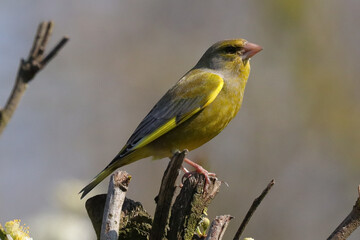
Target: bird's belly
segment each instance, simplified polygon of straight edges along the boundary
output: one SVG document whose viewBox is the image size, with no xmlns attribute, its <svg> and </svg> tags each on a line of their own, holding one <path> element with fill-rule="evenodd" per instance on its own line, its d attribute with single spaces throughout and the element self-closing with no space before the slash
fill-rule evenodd
<svg viewBox="0 0 360 240">
<path fill-rule="evenodd" d="M 235 116 L 238 111 L 239 111 L 241 103 L 239 94 L 230 98 L 229 98 L 228 94 L 224 94 L 220 93 L 218 97 L 209 105 L 204 109 L 183 123 L 149 144 L 149 148 L 151 148 L 154 157 L 159 158 L 168 157 L 172 155 L 174 151 L 186 149 L 191 150 L 199 147 L 213 138 L 221 132 Z"/>
</svg>

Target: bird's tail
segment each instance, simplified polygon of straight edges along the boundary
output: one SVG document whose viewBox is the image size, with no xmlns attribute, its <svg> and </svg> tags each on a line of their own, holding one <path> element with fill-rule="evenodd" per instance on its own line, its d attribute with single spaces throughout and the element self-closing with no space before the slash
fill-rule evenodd
<svg viewBox="0 0 360 240">
<path fill-rule="evenodd" d="M 128 161 L 132 159 L 132 158 L 131 154 L 121 158 L 120 159 L 119 155 L 115 157 L 107 167 L 103 170 L 95 177 L 93 178 L 91 182 L 82 189 L 79 193 L 79 194 L 82 193 L 81 198 L 81 199 L 85 197 L 89 192 L 114 171 L 118 168 L 128 164 L 131 163 Z"/>
<path fill-rule="evenodd" d="M 149 156 L 146 151 L 135 151 L 123 157 L 120 157 L 120 155 L 117 155 L 106 168 L 102 171 L 86 186 L 78 193 L 82 193 L 81 198 L 82 199 L 83 198 L 95 187 L 104 179 L 108 176 L 114 171 L 118 168 L 131 163 L 138 160 L 146 157 Z"/>
<path fill-rule="evenodd" d="M 102 171 L 87 185 L 79 192 L 79 194 L 82 193 L 81 198 L 81 199 L 83 198 L 95 187 L 104 179 L 112 173 L 115 169 L 110 165 L 107 167 Z"/>
</svg>

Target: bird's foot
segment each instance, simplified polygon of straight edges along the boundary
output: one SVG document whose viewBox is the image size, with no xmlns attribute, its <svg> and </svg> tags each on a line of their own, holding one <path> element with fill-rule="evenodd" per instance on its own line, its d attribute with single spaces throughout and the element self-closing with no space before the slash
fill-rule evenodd
<svg viewBox="0 0 360 240">
<path fill-rule="evenodd" d="M 205 179 L 205 183 L 204 188 L 206 189 L 207 187 L 210 183 L 210 178 L 208 177 L 215 177 L 216 179 L 216 174 L 214 173 L 209 172 L 201 166 L 197 164 L 186 158 L 184 158 L 184 161 L 193 167 L 194 167 L 197 173 L 204 175 Z M 191 177 L 192 173 L 193 172 L 189 172 L 185 167 L 182 167 L 182 169 L 185 173 L 182 179 L 182 184 L 184 181 L 184 179 Z"/>
</svg>

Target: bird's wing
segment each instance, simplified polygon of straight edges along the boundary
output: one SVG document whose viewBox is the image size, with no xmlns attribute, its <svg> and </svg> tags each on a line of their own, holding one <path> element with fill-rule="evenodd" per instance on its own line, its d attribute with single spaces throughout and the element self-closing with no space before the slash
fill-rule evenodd
<svg viewBox="0 0 360 240">
<path fill-rule="evenodd" d="M 127 143 L 117 156 L 118 157 L 122 157 L 139 148 L 143 147 L 179 125 L 203 109 L 212 102 L 213 102 L 221 90 L 224 84 L 223 78 L 216 74 L 199 70 L 192 70 L 181 79 L 177 83 L 174 87 L 169 90 L 157 103 L 139 125 L 129 139 Z"/>
</svg>

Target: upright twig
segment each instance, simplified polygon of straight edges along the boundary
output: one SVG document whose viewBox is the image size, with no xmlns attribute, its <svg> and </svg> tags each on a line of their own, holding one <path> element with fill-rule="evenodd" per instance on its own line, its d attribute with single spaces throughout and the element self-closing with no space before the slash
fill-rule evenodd
<svg viewBox="0 0 360 240">
<path fill-rule="evenodd" d="M 233 239 L 235 240 L 239 240 L 245 228 L 253 214 L 255 212 L 257 208 L 265 197 L 275 183 L 274 179 L 273 181 L 272 179 L 269 184 L 267 186 L 263 191 L 260 196 L 253 201 L 253 203 L 247 213 L 238 230 L 235 235 Z"/>
<path fill-rule="evenodd" d="M 100 240 L 117 240 L 119 232 L 120 220 L 121 211 L 122 207 L 131 177 L 127 172 L 123 171 L 117 170 L 112 175 L 110 180 L 106 202 L 104 211 L 101 231 Z"/>
<path fill-rule="evenodd" d="M 229 215 L 223 215 L 221 216 L 217 216 L 212 222 L 210 226 L 209 233 L 208 231 L 207 236 L 206 240 L 221 240 L 231 219 L 233 219 L 233 217 Z"/>
<path fill-rule="evenodd" d="M 175 190 L 176 189 L 175 184 L 177 178 L 179 174 L 179 170 L 181 166 L 186 154 L 187 154 L 187 150 L 183 150 L 185 151 L 175 153 L 168 165 L 163 177 L 160 188 L 159 193 L 156 199 L 157 205 L 155 212 L 153 224 L 152 229 L 150 235 L 150 240 L 161 240 L 165 235 L 166 226 L 168 221 L 170 208 Z"/>
<path fill-rule="evenodd" d="M 340 224 L 329 237 L 327 240 L 344 240 L 348 238 L 354 230 L 358 228 L 360 224 L 360 184 L 358 187 L 358 197 L 352 210 L 346 218 Z"/>
<path fill-rule="evenodd" d="M 63 47 L 69 39 L 68 37 L 64 36 L 58 44 L 50 51 L 48 55 L 44 56 L 45 49 L 48 42 L 50 38 L 54 25 L 52 21 L 47 22 L 43 22 L 39 24 L 35 38 L 27 60 L 23 59 L 21 60 L 15 83 L 11 94 L 4 108 L 0 110 L 0 136 L 3 131 L 11 118 L 21 99 L 27 87 L 27 84 L 33 79 L 35 75 L 47 65 L 56 55 Z"/>
</svg>

